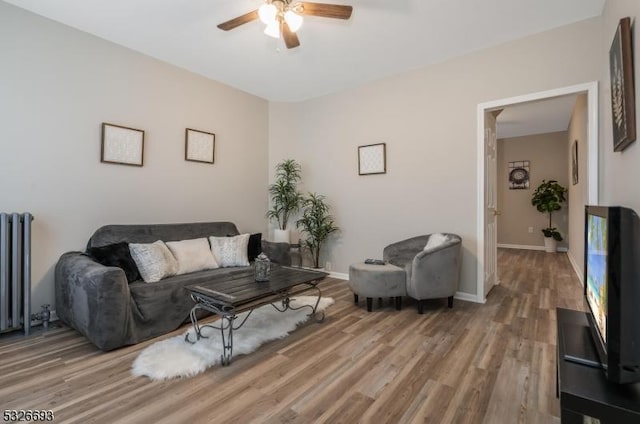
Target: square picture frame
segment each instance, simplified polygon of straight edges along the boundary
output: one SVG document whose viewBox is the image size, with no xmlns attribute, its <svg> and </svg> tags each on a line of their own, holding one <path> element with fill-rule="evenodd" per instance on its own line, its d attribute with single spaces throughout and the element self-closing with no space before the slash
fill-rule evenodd
<svg viewBox="0 0 640 424">
<path fill-rule="evenodd" d="M 185 130 L 185 160 L 188 161 L 212 164 L 214 163 L 215 155 L 215 134 L 213 133 L 187 128 Z"/>
<path fill-rule="evenodd" d="M 144 154 L 144 131 L 119 125 L 107 123 L 102 123 L 101 152 L 101 163 L 107 163 L 142 167 Z"/>
<path fill-rule="evenodd" d="M 521 160 L 519 161 L 512 161 L 508 162 L 508 186 L 509 190 L 528 190 L 530 187 L 530 160 Z"/>
<path fill-rule="evenodd" d="M 364 145 L 358 147 L 358 175 L 365 175 L 386 174 L 386 143 L 375 143 L 377 144 Z"/>
<path fill-rule="evenodd" d="M 635 100 L 635 93 L 633 69 L 633 50 L 632 46 L 631 19 L 627 17 L 620 20 L 609 52 L 611 95 L 612 120 L 614 152 L 622 151 L 636 139 Z"/>
</svg>

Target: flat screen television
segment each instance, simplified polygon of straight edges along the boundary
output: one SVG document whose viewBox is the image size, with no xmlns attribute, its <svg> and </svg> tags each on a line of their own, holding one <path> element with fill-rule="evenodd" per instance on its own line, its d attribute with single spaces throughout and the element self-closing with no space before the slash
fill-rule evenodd
<svg viewBox="0 0 640 424">
<path fill-rule="evenodd" d="M 591 335 L 596 347 L 601 365 L 608 380 L 618 383 L 631 383 L 640 381 L 640 219 L 632 209 L 622 207 L 585 206 L 585 273 L 584 296 Z"/>
</svg>

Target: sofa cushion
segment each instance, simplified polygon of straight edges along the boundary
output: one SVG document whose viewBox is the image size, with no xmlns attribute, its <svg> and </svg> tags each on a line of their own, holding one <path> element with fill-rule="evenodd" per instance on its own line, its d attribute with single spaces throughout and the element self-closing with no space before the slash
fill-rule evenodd
<svg viewBox="0 0 640 424">
<path fill-rule="evenodd" d="M 129 283 L 140 279 L 141 277 L 135 262 L 131 256 L 129 247 L 127 242 L 123 242 L 99 247 L 88 248 L 86 253 L 92 258 L 104 266 L 115 267 L 121 268 L 125 273 L 126 278 Z"/>
<path fill-rule="evenodd" d="M 212 253 L 220 267 L 249 266 L 248 255 L 248 245 L 250 234 L 243 234 L 233 237 L 209 237 Z"/>
<path fill-rule="evenodd" d="M 173 330 L 182 322 L 189 317 L 189 312 L 194 304 L 186 287 L 190 285 L 194 285 L 216 281 L 224 282 L 248 274 L 253 274 L 253 269 L 248 267 L 238 267 L 234 268 L 221 268 L 205 270 L 193 273 L 171 276 L 153 284 L 146 284 L 140 280 L 129 285 L 129 290 L 131 294 L 132 305 L 135 305 L 135 314 L 139 322 L 144 318 L 144 323 L 138 322 L 138 326 L 155 327 L 164 323 L 168 329 Z M 172 316 L 173 325 L 167 325 L 168 314 Z M 181 317 L 178 321 L 175 317 Z"/>
<path fill-rule="evenodd" d="M 197 238 L 199 239 L 176 241 L 166 242 L 166 244 L 178 263 L 178 269 L 176 274 L 179 275 L 209 269 L 214 269 L 219 267 L 210 249 L 209 244 L 206 238 Z"/>
<path fill-rule="evenodd" d="M 166 277 L 175 275 L 178 269 L 178 263 L 162 240 L 157 240 L 156 242 L 147 244 L 139 243 L 130 243 L 129 246 L 132 258 L 133 258 L 143 279 L 147 283 L 156 282 Z"/>
</svg>

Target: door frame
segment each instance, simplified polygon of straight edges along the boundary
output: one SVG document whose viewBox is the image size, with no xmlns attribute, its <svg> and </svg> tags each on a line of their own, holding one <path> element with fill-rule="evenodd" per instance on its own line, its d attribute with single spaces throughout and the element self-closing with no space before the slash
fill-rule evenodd
<svg viewBox="0 0 640 424">
<path fill-rule="evenodd" d="M 477 277 L 476 300 L 479 304 L 486 301 L 484 294 L 484 272 L 485 242 L 484 238 L 485 166 L 485 135 L 484 114 L 493 110 L 528 102 L 547 99 L 566 95 L 586 93 L 588 98 L 587 161 L 587 204 L 598 204 L 598 190 L 599 186 L 598 165 L 598 153 L 599 135 L 598 110 L 599 106 L 598 95 L 598 81 L 591 82 L 564 87 L 481 103 L 477 107 L 477 240 Z"/>
</svg>

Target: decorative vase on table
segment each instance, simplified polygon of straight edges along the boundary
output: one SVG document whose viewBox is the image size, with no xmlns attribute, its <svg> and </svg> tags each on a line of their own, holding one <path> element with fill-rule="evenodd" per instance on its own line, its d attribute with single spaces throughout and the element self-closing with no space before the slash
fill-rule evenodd
<svg viewBox="0 0 640 424">
<path fill-rule="evenodd" d="M 269 281 L 270 273 L 271 263 L 268 257 L 264 253 L 260 253 L 255 260 L 255 282 L 262 282 Z"/>
</svg>

